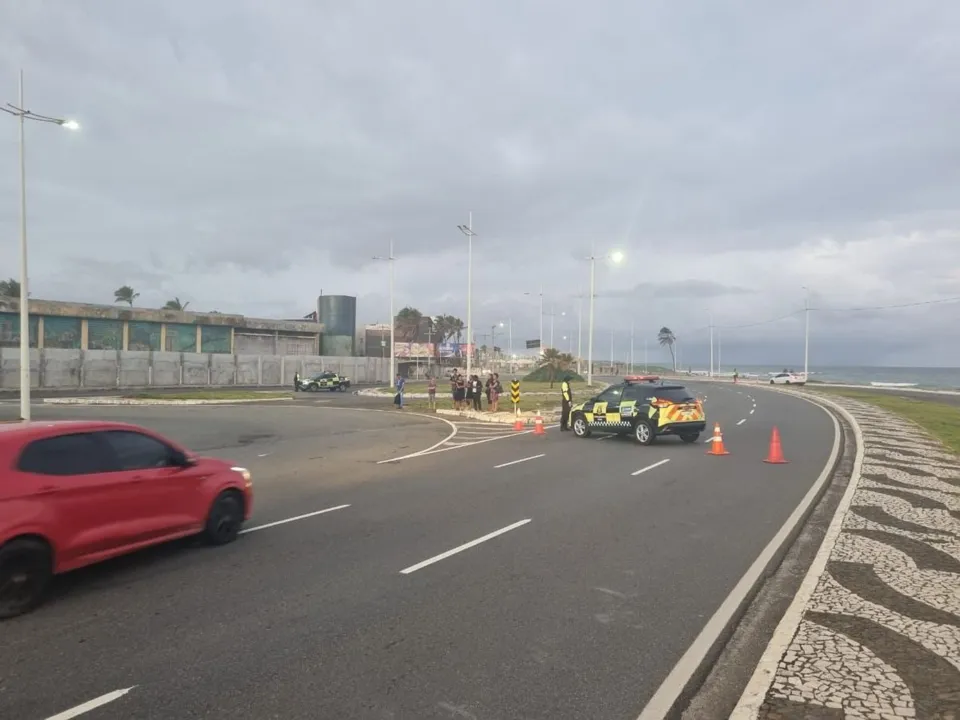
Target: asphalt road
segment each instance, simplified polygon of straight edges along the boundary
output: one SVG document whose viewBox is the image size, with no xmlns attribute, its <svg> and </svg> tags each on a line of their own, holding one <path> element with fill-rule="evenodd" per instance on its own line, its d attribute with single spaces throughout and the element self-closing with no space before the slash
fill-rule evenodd
<svg viewBox="0 0 960 720">
<path fill-rule="evenodd" d="M 144 718 L 484 718 L 634 718 L 709 618 L 820 474 L 833 446 L 833 423 L 823 411 L 800 399 L 752 388 L 690 383 L 707 397 L 708 420 L 721 422 L 729 457 L 707 456 L 705 444 L 684 445 L 670 438 L 646 449 L 622 439 L 576 439 L 571 433 L 513 434 L 386 463 L 380 461 L 429 449 L 444 441 L 452 429 L 442 421 L 393 412 L 339 407 L 350 400 L 190 408 L 44 407 L 36 417 L 112 417 L 152 426 L 206 453 L 230 458 L 253 470 L 256 496 L 251 528 L 339 506 L 343 508 L 250 532 L 228 547 L 210 550 L 182 542 L 76 572 L 57 581 L 53 598 L 33 614 L 1 625 L 5 649 L 0 661 L 0 716 L 42 720 L 117 690 L 133 689 L 80 716 L 85 720 Z M 764 465 L 772 424 L 779 425 L 789 465 Z"/>
</svg>

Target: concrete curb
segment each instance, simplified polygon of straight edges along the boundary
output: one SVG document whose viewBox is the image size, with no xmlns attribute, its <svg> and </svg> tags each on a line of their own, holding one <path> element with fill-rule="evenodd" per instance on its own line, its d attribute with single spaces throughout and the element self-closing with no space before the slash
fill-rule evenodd
<svg viewBox="0 0 960 720">
<path fill-rule="evenodd" d="M 487 413 L 479 413 L 475 411 L 462 411 L 446 409 L 436 409 L 436 414 L 489 423 L 494 424 L 501 424 L 512 425 L 517 421 L 517 416 L 509 413 L 495 415 Z M 540 413 L 545 424 L 549 421 L 556 421 L 559 417 L 559 411 L 553 410 Z M 536 413 L 520 414 L 520 419 L 526 425 L 531 425 L 535 423 Z"/>
<path fill-rule="evenodd" d="M 287 401 L 293 399 L 288 397 L 278 398 L 234 399 L 172 399 L 168 400 L 160 399 L 142 399 L 115 397 L 53 398 L 47 398 L 43 400 L 44 404 L 73 405 L 218 405 L 244 403 L 254 403 L 276 401 Z"/>
<path fill-rule="evenodd" d="M 819 477 L 777 533 L 762 551 L 672 670 L 640 714 L 637 720 L 661 720 L 679 717 L 700 688 L 739 625 L 745 613 L 764 584 L 780 565 L 832 482 L 843 456 L 843 447 L 848 437 L 831 404 L 818 402 L 820 399 L 788 391 L 784 393 L 795 396 L 821 408 L 833 420 L 835 431 L 834 446 L 827 464 Z M 764 388 L 777 392 L 785 392 L 774 388 Z M 847 420 L 847 413 L 840 413 L 841 417 Z"/>
<path fill-rule="evenodd" d="M 822 401 L 843 417 L 853 430 L 857 446 L 850 480 L 811 564 L 793 600 L 778 624 L 737 705 L 730 716 L 730 720 L 756 720 L 777 672 L 779 664 L 797 631 L 802 620 L 804 612 L 826 569 L 827 562 L 835 547 L 848 512 L 859 486 L 865 450 L 862 430 L 852 413 L 839 404 L 827 398 L 817 397 L 817 401 Z"/>
</svg>

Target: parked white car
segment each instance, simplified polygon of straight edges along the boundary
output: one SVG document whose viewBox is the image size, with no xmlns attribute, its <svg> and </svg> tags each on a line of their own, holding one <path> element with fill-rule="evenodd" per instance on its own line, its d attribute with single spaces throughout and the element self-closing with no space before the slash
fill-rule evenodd
<svg viewBox="0 0 960 720">
<path fill-rule="evenodd" d="M 806 381 L 806 376 L 803 374 L 784 372 L 772 376 L 770 380 L 770 384 L 800 385 L 804 385 Z"/>
</svg>

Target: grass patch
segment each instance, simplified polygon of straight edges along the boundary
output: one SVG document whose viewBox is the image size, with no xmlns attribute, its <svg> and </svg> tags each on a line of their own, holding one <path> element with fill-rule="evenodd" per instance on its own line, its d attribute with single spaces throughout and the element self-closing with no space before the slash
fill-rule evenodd
<svg viewBox="0 0 960 720">
<path fill-rule="evenodd" d="M 240 390 L 222 389 L 214 390 L 200 390 L 165 393 L 157 392 L 144 392 L 124 395 L 124 399 L 149 400 L 262 400 L 291 397 L 292 393 L 288 392 Z"/>
<path fill-rule="evenodd" d="M 892 393 L 863 391 L 844 388 L 817 387 L 817 391 L 846 397 L 867 402 L 900 415 L 918 424 L 942 442 L 952 451 L 960 456 L 960 407 L 930 400 L 922 400 L 911 397 L 898 396 Z"/>
</svg>

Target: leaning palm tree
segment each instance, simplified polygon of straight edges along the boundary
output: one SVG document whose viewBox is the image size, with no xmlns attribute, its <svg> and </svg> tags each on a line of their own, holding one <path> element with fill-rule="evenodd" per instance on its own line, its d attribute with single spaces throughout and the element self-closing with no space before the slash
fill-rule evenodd
<svg viewBox="0 0 960 720">
<path fill-rule="evenodd" d="M 408 306 L 403 308 L 399 311 L 394 319 L 395 327 L 395 332 L 400 342 L 414 342 L 416 341 L 422 317 L 422 313 L 416 309 Z"/>
<path fill-rule="evenodd" d="M 135 292 L 132 287 L 124 285 L 114 291 L 115 302 L 121 302 L 126 303 L 132 307 L 135 300 L 139 297 L 139 293 Z"/>
<path fill-rule="evenodd" d="M 670 328 L 664 326 L 659 330 L 657 338 L 660 347 L 667 346 L 670 352 L 674 371 L 676 372 L 676 358 L 674 352 L 674 344 L 676 340 L 676 336 Z"/>
<path fill-rule="evenodd" d="M 163 309 L 168 310 L 185 311 L 190 302 L 182 303 L 177 296 L 173 299 L 167 301 L 163 308 Z"/>
</svg>

